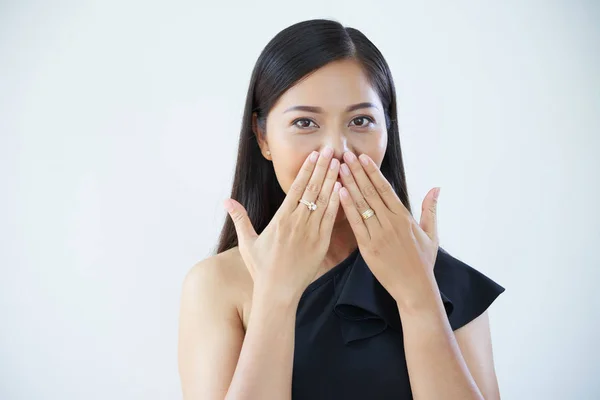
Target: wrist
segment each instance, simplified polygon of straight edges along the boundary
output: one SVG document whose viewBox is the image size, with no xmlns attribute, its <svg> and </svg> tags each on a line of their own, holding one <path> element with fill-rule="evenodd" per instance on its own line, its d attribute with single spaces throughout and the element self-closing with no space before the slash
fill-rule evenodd
<svg viewBox="0 0 600 400">
<path fill-rule="evenodd" d="M 410 286 L 410 290 L 398 291 L 392 295 L 396 302 L 400 312 L 407 315 L 410 314 L 421 313 L 443 307 L 443 303 L 440 295 L 438 286 L 433 274 L 424 274 L 418 282 L 413 282 Z"/>
<path fill-rule="evenodd" d="M 256 304 L 270 306 L 280 308 L 296 310 L 301 296 L 301 294 L 282 285 L 261 283 L 255 283 L 253 293 L 253 305 Z"/>
</svg>

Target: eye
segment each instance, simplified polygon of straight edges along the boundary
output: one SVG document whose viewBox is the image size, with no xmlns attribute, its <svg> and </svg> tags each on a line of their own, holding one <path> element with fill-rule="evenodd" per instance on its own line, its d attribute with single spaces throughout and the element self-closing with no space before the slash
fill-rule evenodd
<svg viewBox="0 0 600 400">
<path fill-rule="evenodd" d="M 316 126 L 313 127 L 318 127 L 315 122 L 307 118 L 300 118 L 295 120 L 292 123 L 292 125 L 301 129 L 306 129 L 311 128 L 310 124 L 312 123 Z"/>
<path fill-rule="evenodd" d="M 371 117 L 365 116 L 360 116 L 353 119 L 352 122 L 358 122 L 353 125 L 361 128 L 368 127 L 369 125 L 369 123 L 373 125 L 374 121 Z M 365 123 L 366 121 L 366 125 Z"/>
</svg>

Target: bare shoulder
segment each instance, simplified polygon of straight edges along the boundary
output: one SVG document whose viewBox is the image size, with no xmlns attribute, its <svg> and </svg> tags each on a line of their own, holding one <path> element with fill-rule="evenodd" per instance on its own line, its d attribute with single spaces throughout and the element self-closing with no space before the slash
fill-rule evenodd
<svg viewBox="0 0 600 400">
<path fill-rule="evenodd" d="M 214 301 L 224 305 L 235 306 L 238 310 L 240 317 L 242 317 L 245 306 L 252 293 L 252 279 L 244 263 L 237 247 L 228 250 L 200 261 L 193 265 L 187 273 L 183 283 L 183 292 L 198 298 L 201 297 L 206 298 L 206 293 L 199 292 L 209 291 Z"/>
<path fill-rule="evenodd" d="M 185 399 L 200 398 L 224 398 L 231 381 L 240 353 L 245 334 L 243 306 L 247 291 L 253 289 L 247 285 L 251 278 L 245 267 L 237 249 L 232 249 L 198 262 L 192 266 L 185 276 L 182 289 L 179 321 L 178 362 L 183 394 Z"/>
</svg>

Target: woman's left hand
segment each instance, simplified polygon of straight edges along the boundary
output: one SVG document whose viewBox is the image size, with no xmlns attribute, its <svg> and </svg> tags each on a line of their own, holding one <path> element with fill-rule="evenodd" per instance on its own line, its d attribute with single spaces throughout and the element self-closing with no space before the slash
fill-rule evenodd
<svg viewBox="0 0 600 400">
<path fill-rule="evenodd" d="M 345 152 L 344 157 L 345 163 L 340 170 L 343 186 L 340 190 L 341 204 L 356 237 L 360 252 L 373 274 L 399 305 L 414 306 L 420 305 L 439 296 L 433 272 L 439 244 L 436 211 L 439 188 L 431 189 L 424 199 L 420 224 L 416 222 L 372 159 L 363 153 L 358 159 L 352 152 Z M 375 214 L 366 220 L 360 215 L 371 208 Z"/>
</svg>

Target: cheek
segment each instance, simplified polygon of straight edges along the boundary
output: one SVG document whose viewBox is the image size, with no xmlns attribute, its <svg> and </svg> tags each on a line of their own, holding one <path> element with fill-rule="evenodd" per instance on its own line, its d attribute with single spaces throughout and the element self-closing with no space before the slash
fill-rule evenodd
<svg viewBox="0 0 600 400">
<path fill-rule="evenodd" d="M 306 159 L 315 148 L 315 143 L 311 140 L 282 140 L 278 135 L 273 137 L 271 144 L 273 156 L 273 167 L 278 181 L 283 191 L 287 194 L 290 187 L 297 175 Z"/>
<path fill-rule="evenodd" d="M 305 154 L 298 151 L 289 151 L 286 156 L 274 158 L 273 165 L 277 179 L 281 187 L 286 194 L 291 186 L 304 162 L 310 153 L 312 151 L 309 151 Z"/>
<path fill-rule="evenodd" d="M 367 154 L 378 166 L 381 166 L 387 147 L 387 132 L 384 131 L 375 135 L 370 136 L 365 138 L 359 143 L 357 143 L 356 150 L 357 154 L 363 153 Z"/>
<path fill-rule="evenodd" d="M 376 158 L 374 158 L 375 163 L 379 166 L 381 166 L 387 147 L 388 138 L 387 131 L 383 131 L 381 135 L 374 150 L 374 154 Z"/>
<path fill-rule="evenodd" d="M 385 147 L 383 148 L 379 148 L 374 152 L 372 157 L 371 157 L 373 160 L 377 165 L 377 166 L 381 167 L 382 162 L 385 155 L 386 148 Z"/>
</svg>

